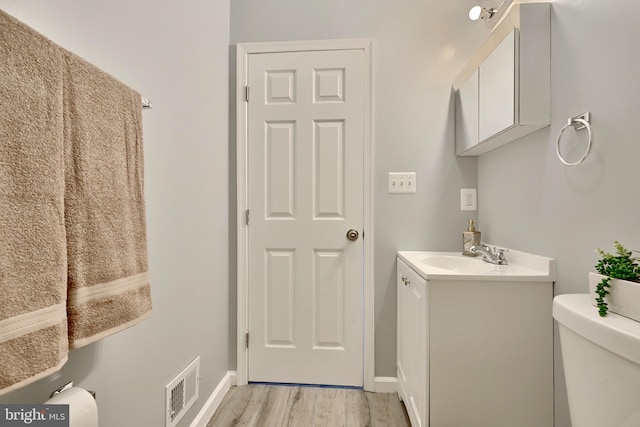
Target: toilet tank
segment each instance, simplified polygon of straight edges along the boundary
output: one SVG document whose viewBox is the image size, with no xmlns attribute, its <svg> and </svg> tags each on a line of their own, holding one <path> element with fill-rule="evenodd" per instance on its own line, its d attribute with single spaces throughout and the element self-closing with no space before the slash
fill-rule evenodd
<svg viewBox="0 0 640 427">
<path fill-rule="evenodd" d="M 588 294 L 557 295 L 553 303 L 553 315 L 559 326 L 560 340 L 572 427 L 640 427 L 640 323 L 612 313 L 603 318 L 599 316 L 598 311 L 592 304 Z"/>
</svg>

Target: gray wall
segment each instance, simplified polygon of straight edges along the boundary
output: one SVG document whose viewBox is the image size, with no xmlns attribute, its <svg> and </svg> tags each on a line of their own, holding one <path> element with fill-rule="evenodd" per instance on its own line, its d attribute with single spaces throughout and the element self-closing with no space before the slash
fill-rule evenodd
<svg viewBox="0 0 640 427">
<path fill-rule="evenodd" d="M 483 234 L 488 241 L 509 247 L 553 257 L 557 260 L 556 294 L 588 292 L 587 273 L 593 270 L 597 259 L 596 248 L 613 250 L 612 242 L 617 239 L 630 248 L 640 249 L 640 195 L 637 174 L 640 156 L 640 120 L 635 116 L 638 110 L 640 90 L 640 60 L 638 56 L 640 31 L 636 18 L 640 12 L 640 3 L 636 0 L 621 0 L 605 4 L 600 0 L 555 0 L 552 4 L 552 121 L 550 127 L 481 156 L 478 161 L 479 199 L 480 215 Z M 575 167 L 567 167 L 560 163 L 555 154 L 555 138 L 569 117 L 585 111 L 591 111 L 594 141 L 591 153 L 584 163 Z M 556 340 L 556 427 L 570 426 L 559 346 Z M 563 137 L 563 146 L 569 158 L 577 160 L 586 143 L 586 131 L 578 133 L 568 129 Z"/>
<path fill-rule="evenodd" d="M 228 369 L 228 280 L 228 120 L 228 74 L 229 0 L 161 2 L 151 0 L 94 2 L 78 0 L 0 0 L 0 7 L 58 43 L 115 76 L 153 101 L 154 109 L 143 112 L 145 143 L 145 163 L 150 270 L 154 311 L 151 318 L 132 328 L 70 353 L 70 359 L 61 372 L 2 398 L 2 402 L 43 402 L 54 388 L 71 379 L 79 386 L 97 391 L 101 427 L 164 426 L 164 386 L 196 356 L 201 356 L 201 397 L 179 425 L 189 424 Z"/>
<path fill-rule="evenodd" d="M 375 274 L 375 376 L 395 376 L 396 332 L 395 256 L 396 250 L 461 250 L 461 233 L 472 214 L 459 212 L 459 188 L 476 187 L 476 159 L 456 158 L 454 154 L 451 91 L 451 81 L 464 62 L 487 32 L 485 25 L 471 23 L 466 16 L 474 1 L 439 2 L 420 0 L 351 0 L 347 2 L 336 0 L 245 0 L 231 2 L 231 43 L 250 42 L 352 38 L 374 38 L 374 98 Z M 387 193 L 387 173 L 393 171 L 417 171 L 417 195 L 391 195 Z M 234 366 L 235 352 L 230 363 Z M 231 73 L 236 73 L 232 62 Z M 236 107 L 231 104 L 231 115 Z M 232 116 L 231 125 L 236 126 Z"/>
</svg>

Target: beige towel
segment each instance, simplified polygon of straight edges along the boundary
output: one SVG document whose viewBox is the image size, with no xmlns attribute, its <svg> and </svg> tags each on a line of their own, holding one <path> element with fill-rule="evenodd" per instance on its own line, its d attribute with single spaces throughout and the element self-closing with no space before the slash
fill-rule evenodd
<svg viewBox="0 0 640 427">
<path fill-rule="evenodd" d="M 63 55 L 58 47 L 26 26 L 0 10 L 0 395 L 44 377 L 58 370 L 67 361 L 66 282 L 66 249 L 64 225 L 64 181 L 62 113 Z"/>
<path fill-rule="evenodd" d="M 85 61 L 68 52 L 0 10 L 0 396 L 59 370 L 66 361 L 69 347 L 80 347 L 136 324 L 151 313 L 151 303 L 147 267 L 145 211 L 143 193 L 143 163 L 140 95 Z"/>
<path fill-rule="evenodd" d="M 146 228 L 143 186 L 143 162 L 141 98 L 139 94 L 76 55 L 67 52 L 64 92 L 65 150 L 66 176 L 65 211 L 68 261 L 68 293 L 69 343 L 72 348 L 80 347 L 131 326 L 148 317 L 151 311 L 150 289 L 147 272 Z"/>
</svg>

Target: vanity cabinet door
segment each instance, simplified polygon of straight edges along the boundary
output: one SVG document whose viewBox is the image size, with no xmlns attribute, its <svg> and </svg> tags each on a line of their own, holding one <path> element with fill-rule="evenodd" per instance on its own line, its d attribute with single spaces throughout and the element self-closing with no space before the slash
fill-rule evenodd
<svg viewBox="0 0 640 427">
<path fill-rule="evenodd" d="M 408 400 L 406 386 L 408 381 L 406 368 L 407 366 L 407 355 L 408 351 L 407 346 L 406 329 L 407 319 L 406 312 L 408 291 L 406 287 L 406 280 L 408 280 L 409 268 L 403 261 L 398 258 L 397 263 L 397 357 L 396 361 L 397 369 L 398 392 L 400 399 L 406 402 Z"/>
<path fill-rule="evenodd" d="M 429 425 L 428 401 L 429 393 L 428 368 L 429 364 L 428 357 L 428 282 L 421 277 L 399 258 L 397 262 L 398 321 L 397 375 L 400 395 L 408 412 L 413 427 L 425 427 Z"/>
<path fill-rule="evenodd" d="M 516 99 L 517 95 L 515 82 L 516 72 L 516 32 L 514 28 L 479 67 L 479 77 L 478 138 L 480 142 L 492 137 L 516 125 Z"/>
</svg>

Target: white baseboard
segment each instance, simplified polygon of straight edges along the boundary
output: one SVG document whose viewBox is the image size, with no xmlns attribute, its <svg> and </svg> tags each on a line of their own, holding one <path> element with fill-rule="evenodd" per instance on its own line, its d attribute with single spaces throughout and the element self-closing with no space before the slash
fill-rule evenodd
<svg viewBox="0 0 640 427">
<path fill-rule="evenodd" d="M 397 392 L 397 377 L 375 377 L 374 382 L 374 392 L 379 393 L 392 393 Z"/>
<path fill-rule="evenodd" d="M 218 384 L 198 414 L 190 425 L 190 427 L 206 427 L 206 425 L 217 409 L 225 395 L 232 385 L 236 385 L 236 371 L 228 371 Z"/>
</svg>

